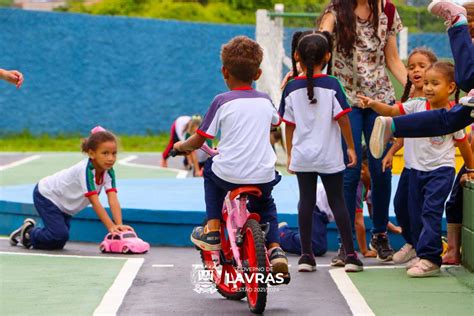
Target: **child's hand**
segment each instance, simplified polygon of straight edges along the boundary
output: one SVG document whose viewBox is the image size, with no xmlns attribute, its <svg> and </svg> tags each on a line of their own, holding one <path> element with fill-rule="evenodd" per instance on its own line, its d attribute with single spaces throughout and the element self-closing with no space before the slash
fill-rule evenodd
<svg viewBox="0 0 474 316">
<path fill-rule="evenodd" d="M 362 108 L 370 108 L 374 101 L 374 100 L 368 97 L 361 95 L 357 95 L 357 98 L 358 96 Z"/>
<path fill-rule="evenodd" d="M 382 163 L 382 172 L 385 172 L 385 170 L 392 168 L 393 159 L 393 155 L 389 154 L 388 154 L 383 158 Z"/>
<path fill-rule="evenodd" d="M 127 225 L 114 225 L 110 227 L 109 230 L 110 233 L 116 233 L 126 231 L 134 231 L 134 230 L 131 226 Z"/>
<path fill-rule="evenodd" d="M 20 71 L 12 70 L 3 70 L 1 74 L 4 80 L 13 84 L 18 88 L 20 88 L 23 83 L 24 79 L 22 73 L 18 72 Z"/>
<path fill-rule="evenodd" d="M 181 141 L 176 142 L 173 146 L 173 149 L 177 151 L 180 154 L 187 155 L 191 153 L 193 151 L 187 151 L 183 150 L 182 146 L 183 142 Z"/>
<path fill-rule="evenodd" d="M 293 76 L 293 72 L 291 69 L 285 76 L 281 83 L 280 89 L 283 90 L 291 77 Z"/>
<path fill-rule="evenodd" d="M 474 172 L 470 172 L 465 174 L 461 177 L 460 182 L 461 186 L 464 186 L 465 185 L 467 181 L 474 180 Z"/>
<path fill-rule="evenodd" d="M 348 148 L 347 151 L 348 158 L 349 162 L 348 161 L 347 167 L 350 168 L 355 167 L 357 163 L 357 156 L 355 150 L 351 148 Z"/>
<path fill-rule="evenodd" d="M 287 156 L 287 172 L 290 174 L 295 174 L 295 172 L 290 169 L 291 160 L 291 156 Z"/>
</svg>

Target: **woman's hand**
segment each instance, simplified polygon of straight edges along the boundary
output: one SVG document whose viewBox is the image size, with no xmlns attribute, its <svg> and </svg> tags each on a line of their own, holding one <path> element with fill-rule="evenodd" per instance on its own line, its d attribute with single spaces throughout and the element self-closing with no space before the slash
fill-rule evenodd
<svg viewBox="0 0 474 316">
<path fill-rule="evenodd" d="M 348 168 L 352 168 L 356 166 L 357 162 L 357 156 L 355 150 L 351 148 L 348 148 L 347 151 L 348 159 L 349 161 L 347 165 Z"/>
<path fill-rule="evenodd" d="M 361 95 L 357 95 L 357 99 L 358 98 L 360 102 L 361 108 L 370 108 L 371 106 L 374 102 L 374 100 L 368 97 Z"/>
</svg>

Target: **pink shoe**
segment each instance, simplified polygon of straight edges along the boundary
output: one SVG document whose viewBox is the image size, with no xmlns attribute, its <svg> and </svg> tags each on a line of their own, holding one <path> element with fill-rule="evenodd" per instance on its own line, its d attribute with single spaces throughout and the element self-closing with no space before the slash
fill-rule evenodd
<svg viewBox="0 0 474 316">
<path fill-rule="evenodd" d="M 392 137 L 391 126 L 393 121 L 391 117 L 384 117 L 380 116 L 375 119 L 372 133 L 370 139 L 369 147 L 370 151 L 374 158 L 378 159 L 381 158 L 385 149 L 387 144 Z"/>
<path fill-rule="evenodd" d="M 440 17 L 444 19 L 448 25 L 451 25 L 457 16 L 461 14 L 467 17 L 467 12 L 464 7 L 455 3 L 451 0 L 433 0 L 428 7 L 428 11 L 435 15 Z"/>
</svg>

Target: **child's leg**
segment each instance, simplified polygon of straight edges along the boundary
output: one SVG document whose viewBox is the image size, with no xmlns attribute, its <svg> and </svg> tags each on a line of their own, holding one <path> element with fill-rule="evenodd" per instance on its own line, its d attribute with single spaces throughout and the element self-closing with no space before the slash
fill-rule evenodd
<svg viewBox="0 0 474 316">
<path fill-rule="evenodd" d="M 316 204 L 316 195 L 317 173 L 313 172 L 297 172 L 296 174 L 298 182 L 299 190 L 298 216 L 298 220 L 301 243 L 302 254 L 312 254 L 312 243 L 311 241 L 313 220 L 312 219 L 314 207 Z"/>
<path fill-rule="evenodd" d="M 320 175 L 326 192 L 327 193 L 328 203 L 333 212 L 336 224 L 337 225 L 346 254 L 351 255 L 355 253 L 352 235 L 352 232 L 350 218 L 345 203 L 343 189 L 343 173 Z"/>
<path fill-rule="evenodd" d="M 404 168 L 400 176 L 396 193 L 394 199 L 394 210 L 397 220 L 398 224 L 402 229 L 402 234 L 407 244 L 413 245 L 411 238 L 411 234 L 409 218 L 408 207 L 409 178 L 410 169 Z"/>
<path fill-rule="evenodd" d="M 299 255 L 301 254 L 301 250 L 300 237 L 298 233 L 292 230 L 287 226 L 286 225 L 280 228 L 279 229 L 279 236 L 281 248 L 286 252 L 295 254 Z"/>
<path fill-rule="evenodd" d="M 322 213 L 316 204 L 313 211 L 313 217 L 312 240 L 312 248 L 314 256 L 320 256 L 324 255 L 327 251 L 327 229 L 328 219 L 326 214 Z"/>
<path fill-rule="evenodd" d="M 62 249 L 69 238 L 69 229 L 71 216 L 64 213 L 53 203 L 40 194 L 38 187 L 36 187 L 33 194 L 34 204 L 43 222 L 44 226 L 43 228 L 37 227 L 33 228 L 29 233 L 30 240 L 33 247 L 37 249 L 48 249 L 46 250 Z"/>
<path fill-rule="evenodd" d="M 170 138 L 167 146 L 162 154 L 162 166 L 165 167 L 166 161 L 169 157 L 169 154 L 175 142 L 176 143 L 178 140 L 177 135 L 175 129 L 175 123 L 173 123 L 170 130 Z"/>
<path fill-rule="evenodd" d="M 462 129 L 474 122 L 474 118 L 471 115 L 472 108 L 466 107 L 457 104 L 448 111 L 444 109 L 427 111 L 394 117 L 393 122 L 394 128 L 393 135 L 396 137 L 412 137 L 410 138 L 423 137 L 440 136 L 450 134 Z"/>
<path fill-rule="evenodd" d="M 463 189 L 460 183 L 461 176 L 466 173 L 465 167 L 463 166 L 456 177 L 448 202 L 446 204 L 446 213 L 448 236 L 448 247 L 446 255 L 443 258 L 443 264 L 459 264 L 461 260 L 460 248 L 461 238 L 461 233 L 463 210 Z"/>
<path fill-rule="evenodd" d="M 410 173 L 409 178 L 410 188 L 408 196 L 408 210 L 410 227 L 411 235 L 412 246 L 416 249 L 420 233 L 422 228 L 421 215 L 421 211 L 423 207 L 423 188 L 426 183 L 424 176 L 424 172 L 412 169 Z"/>
<path fill-rule="evenodd" d="M 450 192 L 455 172 L 454 168 L 446 167 L 442 167 L 433 171 L 425 173 L 426 183 L 423 189 L 423 195 L 424 201 L 421 215 L 422 229 L 416 247 L 416 251 L 419 258 L 428 260 L 438 266 L 441 266 L 441 255 L 442 251 L 441 232 L 441 226 L 442 216 L 444 209 L 444 204 Z"/>
<path fill-rule="evenodd" d="M 474 46 L 469 31 L 468 24 L 455 26 L 448 29 L 448 33 L 452 52 L 455 64 L 455 79 L 459 88 L 467 92 L 474 88 Z"/>
<path fill-rule="evenodd" d="M 363 211 L 362 209 L 358 209 L 356 210 L 355 219 L 355 227 L 356 237 L 359 249 L 359 250 L 364 256 L 368 253 L 366 235 L 364 219 Z"/>
</svg>

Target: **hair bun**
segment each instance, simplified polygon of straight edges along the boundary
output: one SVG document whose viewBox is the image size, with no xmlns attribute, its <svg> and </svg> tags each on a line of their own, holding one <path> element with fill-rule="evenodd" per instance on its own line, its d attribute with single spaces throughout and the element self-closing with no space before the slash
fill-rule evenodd
<svg viewBox="0 0 474 316">
<path fill-rule="evenodd" d="M 91 131 L 91 135 L 92 134 L 99 132 L 103 132 L 107 130 L 105 129 L 104 128 L 100 126 L 98 126 L 94 127 Z"/>
</svg>

